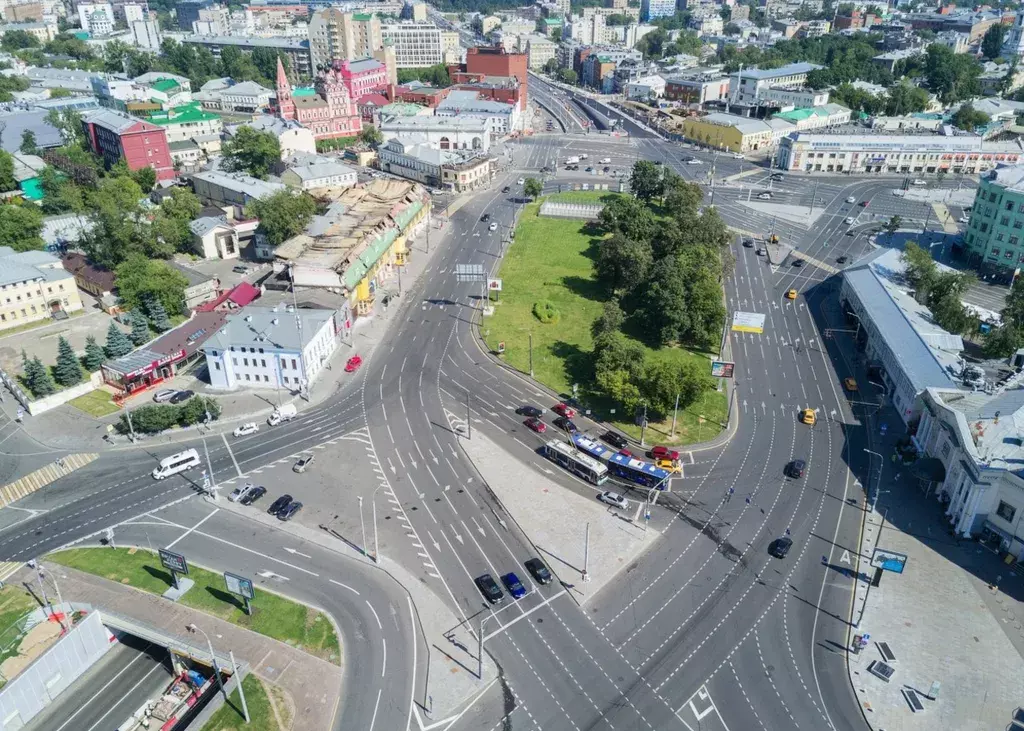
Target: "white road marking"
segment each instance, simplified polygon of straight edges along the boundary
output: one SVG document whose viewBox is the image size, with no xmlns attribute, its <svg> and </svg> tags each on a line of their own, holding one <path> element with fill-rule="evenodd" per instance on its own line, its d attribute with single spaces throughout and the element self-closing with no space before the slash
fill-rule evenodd
<svg viewBox="0 0 1024 731">
<path fill-rule="evenodd" d="M 183 533 L 183 534 L 166 546 L 166 549 L 169 549 L 186 537 L 194 531 L 219 511 L 219 507 L 215 509 Z"/>
</svg>

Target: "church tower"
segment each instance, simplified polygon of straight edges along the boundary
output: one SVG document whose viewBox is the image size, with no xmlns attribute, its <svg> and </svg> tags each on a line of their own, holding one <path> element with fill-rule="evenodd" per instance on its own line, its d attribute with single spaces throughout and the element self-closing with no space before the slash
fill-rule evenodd
<svg viewBox="0 0 1024 731">
<path fill-rule="evenodd" d="M 282 119 L 296 119 L 295 103 L 292 97 L 292 90 L 291 85 L 286 76 L 280 57 L 277 57 L 276 87 L 278 114 Z"/>
</svg>

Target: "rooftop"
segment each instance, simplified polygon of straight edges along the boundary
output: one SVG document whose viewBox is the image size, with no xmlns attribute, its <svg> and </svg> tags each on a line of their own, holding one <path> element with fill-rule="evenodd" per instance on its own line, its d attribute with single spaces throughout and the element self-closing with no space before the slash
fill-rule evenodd
<svg viewBox="0 0 1024 731">
<path fill-rule="evenodd" d="M 51 280 L 63 278 L 72 278 L 71 274 L 60 268 L 52 269 L 61 262 L 57 257 L 45 252 L 37 251 L 15 252 L 9 247 L 0 247 L 0 286 L 43 279 Z"/>
<path fill-rule="evenodd" d="M 326 160 L 310 164 L 297 166 L 290 168 L 290 171 L 296 175 L 303 181 L 310 181 L 329 177 L 350 174 L 354 176 L 358 173 L 354 168 L 339 162 L 332 160 Z"/>
<path fill-rule="evenodd" d="M 209 121 L 220 120 L 218 115 L 203 111 L 199 103 L 196 102 L 175 107 L 167 111 L 153 112 L 147 117 L 147 121 L 161 126 Z"/>
<path fill-rule="evenodd" d="M 224 45 L 244 47 L 261 47 L 302 51 L 309 51 L 309 40 L 288 37 L 274 36 L 269 37 L 249 36 L 204 36 L 190 35 L 183 38 L 183 43 L 192 43 L 202 45 Z"/>
<path fill-rule="evenodd" d="M 186 358 L 197 352 L 208 338 L 220 328 L 227 316 L 225 312 L 214 311 L 212 312 L 194 312 L 191 318 L 181 325 L 167 332 L 145 346 L 117 359 L 104 363 L 104 368 L 121 374 L 132 373 L 168 356 L 184 351 Z"/>
<path fill-rule="evenodd" d="M 290 312 L 283 308 L 249 306 L 240 312 L 227 315 L 224 324 L 213 333 L 203 345 L 204 349 L 227 350 L 232 347 L 261 347 L 269 350 L 288 351 L 301 351 L 328 321 L 336 315 L 336 311 L 328 309 L 300 309 Z"/>
<path fill-rule="evenodd" d="M 799 62 L 772 69 L 743 69 L 736 74 L 744 79 L 764 80 L 768 80 L 781 77 L 801 74 L 805 74 L 811 71 L 824 68 L 816 64 L 805 62 Z"/>
<path fill-rule="evenodd" d="M 721 113 L 713 113 L 700 118 L 700 121 L 722 126 L 734 127 L 742 132 L 747 134 L 761 132 L 765 132 L 771 129 L 767 123 L 761 120 L 749 118 L 744 116 Z"/>
<path fill-rule="evenodd" d="M 260 180 L 256 178 L 242 174 L 212 170 L 197 173 L 193 175 L 193 179 L 203 181 L 230 190 L 244 193 L 253 198 L 265 198 L 287 188 L 283 184 Z"/>
</svg>

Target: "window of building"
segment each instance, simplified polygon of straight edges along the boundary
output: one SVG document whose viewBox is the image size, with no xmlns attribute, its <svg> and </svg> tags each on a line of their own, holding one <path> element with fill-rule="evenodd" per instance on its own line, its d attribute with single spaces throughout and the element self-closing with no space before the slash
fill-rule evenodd
<svg viewBox="0 0 1024 731">
<path fill-rule="evenodd" d="M 1006 226 L 1009 225 L 1009 218 L 1005 216 L 1002 216 L 1000 220 L 1000 225 Z"/>
<path fill-rule="evenodd" d="M 244 374 L 246 382 L 251 380 L 250 375 L 251 374 L 246 373 L 247 374 Z"/>
<path fill-rule="evenodd" d="M 981 233 L 987 233 L 988 229 L 988 224 L 986 223 L 982 223 L 981 226 Z"/>
<path fill-rule="evenodd" d="M 243 358 L 243 362 L 244 366 L 248 366 L 249 365 L 248 358 Z"/>
<path fill-rule="evenodd" d="M 215 362 L 215 370 L 221 370 L 221 366 L 220 362 Z"/>
<path fill-rule="evenodd" d="M 1009 211 L 1012 211 L 1014 206 L 1013 205 L 1012 201 L 1007 201 L 1005 205 L 1005 209 Z"/>
<path fill-rule="evenodd" d="M 1009 243 L 1014 246 L 1018 245 L 1020 238 L 1019 236 L 1014 235 L 1009 237 Z"/>
<path fill-rule="evenodd" d="M 263 377 L 263 381 L 265 382 L 269 382 L 269 376 L 265 375 Z"/>
<path fill-rule="evenodd" d="M 291 366 L 293 370 L 296 370 L 297 368 L 297 364 L 296 359 L 292 359 L 291 362 Z"/>
<path fill-rule="evenodd" d="M 236 367 L 237 367 L 237 360 L 236 358 L 232 358 L 233 365 Z"/>
<path fill-rule="evenodd" d="M 999 248 L 992 248 L 990 252 L 990 256 L 997 256 L 1001 253 L 1001 249 Z"/>
<path fill-rule="evenodd" d="M 1010 250 L 1007 250 L 1004 255 L 1004 258 L 1008 259 L 1012 259 L 1014 255 L 1014 252 Z"/>
<path fill-rule="evenodd" d="M 283 377 L 283 382 L 286 384 L 290 383 L 289 382 L 289 377 Z"/>
<path fill-rule="evenodd" d="M 1002 233 L 998 233 L 995 238 L 997 239 L 995 240 L 1000 242 L 1004 241 L 1005 235 Z"/>
<path fill-rule="evenodd" d="M 1000 501 L 996 513 L 999 517 L 1008 522 L 1013 522 L 1016 511 L 1015 507 L 1003 501 Z"/>
</svg>

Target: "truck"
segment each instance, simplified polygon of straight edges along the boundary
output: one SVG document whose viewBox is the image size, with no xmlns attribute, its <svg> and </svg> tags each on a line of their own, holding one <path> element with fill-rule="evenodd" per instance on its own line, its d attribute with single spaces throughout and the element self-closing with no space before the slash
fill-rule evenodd
<svg viewBox="0 0 1024 731">
<path fill-rule="evenodd" d="M 297 410 L 294 404 L 288 404 L 281 406 L 271 414 L 267 421 L 268 425 L 274 426 L 292 419 L 297 415 Z"/>
<path fill-rule="evenodd" d="M 569 165 L 573 164 L 577 164 L 580 162 L 580 158 L 577 156 L 571 156 L 566 159 L 566 164 Z"/>
</svg>

